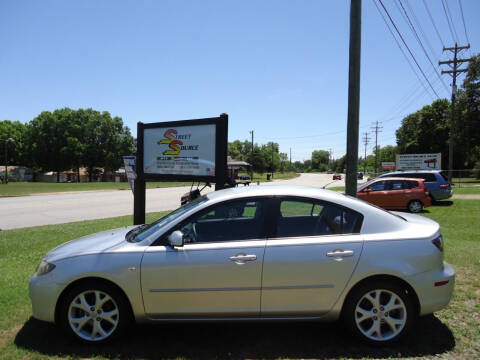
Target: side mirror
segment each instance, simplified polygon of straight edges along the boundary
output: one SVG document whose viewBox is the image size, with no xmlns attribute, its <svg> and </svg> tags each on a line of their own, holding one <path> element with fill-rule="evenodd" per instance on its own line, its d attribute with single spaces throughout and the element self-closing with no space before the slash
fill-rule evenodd
<svg viewBox="0 0 480 360">
<path fill-rule="evenodd" d="M 184 243 L 183 238 L 184 235 L 183 234 L 180 230 L 177 230 L 173 232 L 168 236 L 168 242 L 170 246 L 175 247 L 183 247 Z"/>
</svg>

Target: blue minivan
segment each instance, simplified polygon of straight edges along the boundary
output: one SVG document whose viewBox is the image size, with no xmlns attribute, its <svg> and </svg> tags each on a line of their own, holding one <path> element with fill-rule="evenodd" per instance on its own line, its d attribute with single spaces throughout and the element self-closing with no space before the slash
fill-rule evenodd
<svg viewBox="0 0 480 360">
<path fill-rule="evenodd" d="M 388 177 L 398 177 L 417 178 L 424 179 L 424 183 L 426 186 L 433 200 L 436 201 L 450 198 L 453 194 L 453 190 L 451 185 L 448 181 L 446 175 L 440 170 L 405 170 L 403 171 L 397 171 L 383 174 L 377 177 L 379 178 Z"/>
</svg>

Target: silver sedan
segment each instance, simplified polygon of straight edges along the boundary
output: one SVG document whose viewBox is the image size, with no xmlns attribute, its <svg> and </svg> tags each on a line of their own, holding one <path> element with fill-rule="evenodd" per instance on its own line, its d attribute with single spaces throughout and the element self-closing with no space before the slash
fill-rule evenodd
<svg viewBox="0 0 480 360">
<path fill-rule="evenodd" d="M 355 335 L 372 344 L 388 344 L 398 340 L 412 328 L 418 316 L 430 314 L 447 306 L 453 293 L 455 273 L 453 268 L 443 261 L 443 241 L 439 225 L 434 221 L 412 214 L 388 212 L 358 200 L 331 191 L 305 187 L 277 186 L 256 187 L 222 190 L 202 196 L 151 224 L 111 230 L 73 240 L 50 251 L 42 260 L 29 285 L 34 318 L 56 323 L 73 337 L 88 343 L 98 343 L 112 340 L 128 329 L 132 322 L 180 322 L 228 320 L 233 321 L 306 320 L 332 321 L 341 318 Z"/>
</svg>

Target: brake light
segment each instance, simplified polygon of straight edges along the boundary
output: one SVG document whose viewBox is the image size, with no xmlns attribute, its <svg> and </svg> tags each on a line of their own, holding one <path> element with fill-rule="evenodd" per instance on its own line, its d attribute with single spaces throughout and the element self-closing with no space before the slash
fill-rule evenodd
<svg viewBox="0 0 480 360">
<path fill-rule="evenodd" d="M 440 185 L 440 189 L 446 189 L 450 190 L 451 189 L 451 185 L 449 184 L 443 184 L 445 185 Z"/>
<path fill-rule="evenodd" d="M 446 280 L 442 281 L 436 282 L 434 283 L 435 287 L 436 287 L 445 285 L 449 283 L 449 280 Z"/>
<path fill-rule="evenodd" d="M 436 246 L 442 253 L 443 251 L 443 240 L 442 235 L 441 235 L 436 238 L 432 240 L 432 244 Z"/>
</svg>

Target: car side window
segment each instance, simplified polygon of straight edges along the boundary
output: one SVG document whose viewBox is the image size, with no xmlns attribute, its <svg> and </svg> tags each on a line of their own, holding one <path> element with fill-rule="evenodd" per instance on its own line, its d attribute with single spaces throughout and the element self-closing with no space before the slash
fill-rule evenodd
<svg viewBox="0 0 480 360">
<path fill-rule="evenodd" d="M 406 181 L 404 182 L 405 184 L 405 189 L 412 189 L 418 187 L 419 185 L 417 181 Z"/>
<path fill-rule="evenodd" d="M 394 181 L 390 181 L 391 189 L 392 190 L 403 190 L 404 188 L 404 181 L 400 180 L 392 180 Z"/>
<path fill-rule="evenodd" d="M 292 200 L 286 199 L 280 201 L 280 209 L 277 221 L 277 237 L 296 237 L 325 235 L 354 233 L 358 232 L 361 225 L 362 218 L 360 214 L 331 203 L 304 200 Z"/>
<path fill-rule="evenodd" d="M 372 191 L 381 191 L 388 190 L 388 186 L 387 181 L 380 181 L 375 183 L 371 185 L 370 185 L 369 189 Z"/>
<path fill-rule="evenodd" d="M 264 203 L 263 199 L 244 199 L 219 204 L 207 210 L 193 216 L 181 225 L 179 229 L 184 235 L 184 243 L 191 243 L 220 242 L 262 238 Z"/>
</svg>

